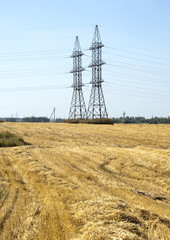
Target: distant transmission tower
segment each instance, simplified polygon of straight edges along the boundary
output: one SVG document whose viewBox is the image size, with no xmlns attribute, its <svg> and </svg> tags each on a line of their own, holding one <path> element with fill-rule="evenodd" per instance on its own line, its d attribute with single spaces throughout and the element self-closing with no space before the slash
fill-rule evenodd
<svg viewBox="0 0 170 240">
<path fill-rule="evenodd" d="M 104 47 L 104 46 L 101 41 L 98 25 L 96 25 L 93 38 L 92 44 L 90 48 L 91 51 L 92 49 L 92 61 L 90 65 L 88 66 L 92 68 L 92 79 L 90 83 L 92 84 L 91 94 L 90 97 L 88 109 L 88 118 L 93 118 L 91 119 L 100 118 L 108 118 L 104 97 L 102 87 L 102 82 L 104 82 L 102 78 L 102 65 L 106 63 L 102 61 L 102 47 Z"/>
<path fill-rule="evenodd" d="M 75 44 L 74 46 L 73 53 L 71 56 L 73 59 L 73 69 L 69 72 L 73 73 L 73 86 L 72 84 L 73 89 L 73 93 L 72 98 L 69 115 L 69 119 L 85 119 L 87 116 L 84 98 L 82 88 L 82 86 L 85 86 L 82 83 L 82 71 L 86 70 L 83 68 L 82 67 L 82 57 L 84 54 L 82 53 L 79 41 L 78 36 L 76 36 Z"/>
<path fill-rule="evenodd" d="M 123 115 L 123 123 L 125 120 L 125 116 L 126 114 L 124 110 Z"/>
<path fill-rule="evenodd" d="M 56 119 L 55 114 L 55 106 L 51 114 L 50 118 L 50 122 L 55 122 Z"/>
</svg>

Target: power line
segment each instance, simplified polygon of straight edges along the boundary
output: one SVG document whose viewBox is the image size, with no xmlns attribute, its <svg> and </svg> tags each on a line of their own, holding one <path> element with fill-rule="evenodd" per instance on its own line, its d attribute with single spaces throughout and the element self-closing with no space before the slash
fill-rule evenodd
<svg viewBox="0 0 170 240">
<path fill-rule="evenodd" d="M 68 55 L 67 55 L 69 51 L 68 50 L 62 51 L 57 50 L 55 51 L 42 51 L 28 52 L 10 53 L 1 53 L 0 56 L 0 61 L 20 61 L 27 60 L 38 59 L 40 58 L 41 60 L 50 58 L 54 58 L 56 60 L 60 60 L 68 58 Z M 64 57 L 63 55 L 64 53 Z"/>
<path fill-rule="evenodd" d="M 123 79 L 129 79 L 134 82 L 136 83 L 141 82 L 145 84 L 145 83 L 154 85 L 157 84 L 157 85 L 160 84 L 165 86 L 170 87 L 170 83 L 167 79 L 168 82 L 165 81 L 152 78 L 150 78 L 147 76 L 142 76 L 142 77 L 135 75 L 128 74 L 124 74 L 120 72 L 119 74 L 119 72 L 107 71 L 107 79 L 110 75 L 110 78 L 115 80 L 122 78 Z M 126 83 L 126 80 L 125 81 Z"/>
<path fill-rule="evenodd" d="M 62 74 L 63 76 L 64 72 L 63 74 L 63 69 L 65 69 L 65 67 L 60 67 L 56 68 L 50 68 L 42 69 L 44 68 L 40 69 L 28 69 L 12 71 L 0 71 L 0 74 L 1 78 L 14 78 L 25 77 L 23 78 L 27 77 L 38 76 L 43 76 L 43 77 L 51 75 L 58 75 Z"/>
<path fill-rule="evenodd" d="M 160 98 L 168 100 L 169 98 L 170 100 L 170 96 L 167 96 L 163 94 L 162 95 L 160 94 L 149 93 L 147 95 L 146 92 L 139 91 L 135 91 L 131 89 L 132 90 L 125 88 L 118 87 L 114 88 L 110 88 L 110 86 L 108 90 L 108 88 L 105 88 L 105 92 L 106 90 L 109 91 L 114 92 L 114 94 L 125 95 L 135 96 L 144 97 L 154 98 L 159 99 L 157 98 L 161 99 Z"/>
<path fill-rule="evenodd" d="M 161 69 L 157 67 L 153 67 L 147 66 L 136 64 L 130 63 L 130 64 L 125 62 L 119 61 L 117 61 L 116 59 L 116 64 L 117 63 L 133 66 L 136 66 L 142 68 L 146 68 L 150 70 L 163 71 L 165 71 L 166 73 L 166 71 L 170 73 L 170 70 L 168 69 Z M 115 62 L 112 60 L 108 60 L 111 62 Z"/>
<path fill-rule="evenodd" d="M 140 88 L 138 87 L 127 85 L 123 83 L 123 87 L 126 87 L 132 89 L 136 89 L 142 91 L 144 90 L 146 92 L 152 92 L 156 93 L 157 91 L 158 95 L 160 93 L 165 94 L 169 94 L 170 97 L 170 92 L 168 91 L 157 90 L 145 88 L 140 86 Z M 106 83 L 115 85 L 115 86 L 119 85 L 117 86 L 122 86 L 122 84 L 116 83 L 106 82 Z"/>
<path fill-rule="evenodd" d="M 45 55 L 48 54 L 46 55 L 51 54 L 55 54 L 62 53 L 60 54 L 64 53 L 64 54 L 69 52 L 70 51 L 72 50 L 70 49 L 66 49 L 64 50 L 43 50 L 37 51 L 27 52 L 29 51 L 21 52 L 14 52 L 4 53 L 0 53 L 0 57 L 6 57 L 17 56 L 21 56 L 26 55 L 24 56 L 35 55 L 41 55 L 41 54 Z"/>
<path fill-rule="evenodd" d="M 115 89 L 111 88 L 107 89 L 111 83 L 116 86 L 116 91 L 115 94 L 126 94 L 136 96 L 159 97 L 167 99 L 169 98 L 168 91 L 149 89 L 147 88 L 127 85 L 123 83 L 123 86 L 119 83 L 122 81 L 114 80 L 120 82 L 116 83 L 107 82 L 106 89 L 115 90 Z M 0 60 L 10 60 L 14 61 L 16 58 L 21 60 L 26 58 L 29 59 L 45 56 L 46 58 L 51 57 L 57 59 L 65 59 L 68 57 L 59 56 L 58 54 L 62 55 L 67 53 L 71 51 L 70 49 L 66 50 L 56 50 L 38 51 L 28 52 L 2 53 L 0 55 Z M 36 75 L 41 76 L 41 75 L 45 76 L 45 74 L 49 75 L 58 73 L 59 75 L 58 71 L 63 69 L 66 67 L 58 67 L 56 68 L 51 68 L 27 69 L 12 71 L 0 71 L 0 73 L 3 77 L 30 77 Z M 116 59 L 116 64 L 107 64 L 111 66 L 146 73 L 164 76 L 165 78 L 170 76 L 168 69 L 163 69 L 155 67 L 139 65 L 140 64 L 134 64 L 118 61 Z M 149 55 L 131 51 L 120 49 L 118 48 L 106 47 L 113 50 L 123 52 L 127 55 L 122 55 L 111 53 L 105 53 L 111 55 L 134 60 L 141 61 L 147 63 L 157 64 L 166 66 L 170 66 L 170 64 L 146 59 L 140 58 L 131 57 L 130 53 L 134 55 L 170 62 L 170 59 L 159 57 Z M 158 86 L 165 86 L 162 81 L 152 78 L 147 76 L 143 77 L 111 71 L 110 71 L 113 75 L 118 74 L 122 78 L 131 79 L 127 82 L 138 84 L 140 83 L 132 79 L 141 81 L 145 84 L 155 86 L 155 84 Z M 7 92 L 30 91 L 53 90 L 58 89 L 65 89 L 70 87 L 66 85 L 50 85 L 48 86 L 34 86 L 26 87 L 4 88 L 0 88 L 0 92 Z M 126 66 L 117 65 L 117 63 L 122 64 Z M 109 60 L 108 62 L 113 62 L 113 60 Z M 165 71 L 164 73 L 156 71 Z M 145 69 L 138 69 L 140 68 L 147 68 Z M 118 88 L 121 91 L 117 91 Z M 169 78 L 167 83 L 169 83 Z M 149 96 L 146 94 L 151 94 Z M 109 74 L 109 71 L 106 72 Z M 121 92 L 124 91 L 124 93 Z"/>
<path fill-rule="evenodd" d="M 13 71 L 0 71 L 0 73 L 12 73 L 10 74 L 17 73 L 26 73 L 33 72 L 37 72 L 42 71 L 40 72 L 49 71 L 54 71 L 60 69 L 65 69 L 65 67 L 61 67 L 57 68 L 39 68 L 35 69 L 37 68 L 29 69 L 25 69 Z"/>
<path fill-rule="evenodd" d="M 4 88 L 0 88 L 0 92 L 18 92 L 22 91 L 20 92 L 27 91 L 36 91 L 47 90 L 51 90 L 62 89 L 71 88 L 70 86 L 66 85 L 50 85 L 46 86 L 36 86 L 22 87 L 18 87 Z"/>
<path fill-rule="evenodd" d="M 106 54 L 110 54 L 111 55 L 125 58 L 139 61 L 146 62 L 150 63 L 155 64 L 163 65 L 170 66 L 170 64 L 159 62 L 158 62 L 147 60 L 142 59 L 138 58 L 131 57 L 123 55 L 118 54 L 114 54 L 109 52 L 110 53 L 106 53 Z"/>
<path fill-rule="evenodd" d="M 149 73 L 154 74 L 160 75 L 163 76 L 169 77 L 170 75 L 161 73 L 157 73 L 152 71 L 143 70 L 130 67 L 122 66 L 115 64 L 107 64 L 109 65 L 120 68 L 123 68 L 136 71 Z"/>
<path fill-rule="evenodd" d="M 142 84 L 142 85 L 144 84 L 154 86 L 170 87 L 170 85 L 163 84 L 164 83 L 161 82 L 148 82 L 148 81 L 147 77 L 146 79 L 142 78 L 144 79 L 136 79 L 136 77 L 134 81 L 134 78 L 129 77 L 125 76 L 120 76 L 112 74 L 109 75 L 117 77 L 115 78 L 114 79 L 114 83 L 115 81 L 122 82 L 123 79 L 125 83 L 126 82 L 131 82 L 137 84 Z M 107 76 L 107 79 L 109 79 L 113 80 L 113 78 L 108 78 Z M 161 85 L 160 83 L 161 83 L 163 83 Z M 119 79 L 121 78 L 122 80 Z M 127 80 L 124 79 L 129 79 Z"/>
<path fill-rule="evenodd" d="M 117 48 L 110 47 L 106 46 L 106 47 L 110 49 L 119 51 L 129 53 L 136 55 L 147 57 L 151 58 L 158 59 L 166 61 L 170 61 L 170 59 L 159 57 L 149 55 L 135 52 L 121 49 Z"/>
<path fill-rule="evenodd" d="M 128 75 L 129 79 L 133 79 L 132 78 L 137 80 L 148 81 L 146 82 L 150 81 L 155 83 L 156 82 L 162 83 L 163 82 L 155 78 L 151 78 L 147 76 L 141 77 L 138 75 L 127 74 L 120 72 L 112 71 L 108 70 L 110 71 L 107 70 L 107 74 L 110 72 L 112 76 L 113 74 L 116 75 L 114 74 L 120 75 L 124 77 L 124 75 L 127 79 L 126 75 L 127 77 Z M 169 81 L 168 79 L 168 83 L 170 83 Z"/>
</svg>

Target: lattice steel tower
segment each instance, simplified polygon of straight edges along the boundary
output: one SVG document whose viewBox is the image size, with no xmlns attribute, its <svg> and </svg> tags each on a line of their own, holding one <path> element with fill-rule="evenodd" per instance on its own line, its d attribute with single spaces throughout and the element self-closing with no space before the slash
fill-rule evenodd
<svg viewBox="0 0 170 240">
<path fill-rule="evenodd" d="M 76 36 L 75 44 L 74 47 L 73 52 L 71 56 L 73 59 L 73 69 L 69 72 L 72 73 L 73 73 L 73 83 L 72 88 L 73 86 L 73 92 L 70 109 L 69 115 L 69 119 L 85 119 L 87 116 L 84 98 L 82 88 L 84 86 L 82 82 L 82 71 L 86 70 L 83 68 L 82 67 L 82 57 L 84 54 L 82 53 L 79 41 L 78 36 Z"/>
<path fill-rule="evenodd" d="M 92 44 L 90 48 L 91 51 L 92 49 L 92 61 L 89 67 L 92 68 L 92 79 L 90 83 L 92 84 L 91 94 L 90 97 L 88 109 L 88 118 L 93 118 L 91 119 L 100 118 L 108 118 L 104 97 L 102 87 L 102 82 L 104 82 L 102 78 L 102 65 L 106 63 L 102 61 L 102 47 L 104 47 L 104 46 L 101 41 L 98 25 L 96 25 L 93 38 Z"/>
</svg>

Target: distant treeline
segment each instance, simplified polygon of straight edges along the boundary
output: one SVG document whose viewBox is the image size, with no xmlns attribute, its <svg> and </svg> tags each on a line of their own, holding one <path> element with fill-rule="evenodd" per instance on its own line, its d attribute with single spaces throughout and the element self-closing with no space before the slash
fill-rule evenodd
<svg viewBox="0 0 170 240">
<path fill-rule="evenodd" d="M 135 124 L 141 123 L 154 124 L 170 124 L 170 116 L 166 117 L 168 118 L 162 117 L 154 117 L 150 118 L 140 117 L 130 117 L 128 116 L 123 119 L 123 117 L 106 119 L 66 119 L 58 118 L 53 121 L 52 122 L 57 122 L 74 123 L 78 123 L 97 124 L 111 124 L 116 123 Z M 1 118 L 3 122 L 3 120 L 7 122 L 50 122 L 50 119 L 46 117 L 37 117 L 31 116 L 33 117 L 17 118 Z"/>
<path fill-rule="evenodd" d="M 26 117 L 21 119 L 22 122 L 50 122 L 50 119 L 46 117 L 36 117 L 32 116 L 34 117 Z"/>
<path fill-rule="evenodd" d="M 168 116 L 167 118 L 163 117 L 154 117 L 150 118 L 140 117 L 130 117 L 128 116 L 123 119 L 123 117 L 117 118 L 113 118 L 114 122 L 114 123 L 118 123 L 133 124 L 141 123 L 156 124 L 170 124 L 170 117 Z"/>
<path fill-rule="evenodd" d="M 59 123 L 60 122 L 64 122 L 64 119 L 58 118 L 55 119 L 55 121 L 53 120 L 51 121 L 49 118 L 45 117 L 24 117 L 26 118 L 22 118 L 21 121 L 24 122 L 58 122 Z"/>
<path fill-rule="evenodd" d="M 116 123 L 133 124 L 138 124 L 142 123 L 153 124 L 170 124 L 170 117 L 164 118 L 160 117 L 156 117 L 148 119 L 144 117 L 130 117 L 128 116 L 123 119 L 123 117 L 118 118 L 102 119 L 70 119 L 64 120 L 64 122 L 69 123 L 79 123 L 96 124 L 112 124 Z"/>
<path fill-rule="evenodd" d="M 7 122 L 50 122 L 50 119 L 46 117 L 36 117 L 32 116 L 32 117 L 16 118 L 4 118 L 3 120 Z M 64 122 L 64 119 L 60 118 L 56 118 L 55 121 L 51 121 L 54 122 Z"/>
</svg>

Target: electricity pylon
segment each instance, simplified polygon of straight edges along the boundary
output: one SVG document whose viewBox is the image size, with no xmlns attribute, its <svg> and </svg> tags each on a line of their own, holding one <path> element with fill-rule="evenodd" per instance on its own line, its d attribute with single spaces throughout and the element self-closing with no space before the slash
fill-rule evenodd
<svg viewBox="0 0 170 240">
<path fill-rule="evenodd" d="M 104 47 L 104 46 L 101 41 L 98 25 L 96 25 L 95 28 L 92 44 L 89 50 L 92 50 L 92 61 L 89 67 L 92 68 L 92 79 L 90 83 L 92 84 L 91 94 L 90 97 L 88 109 L 88 118 L 94 119 L 97 118 L 108 118 L 104 97 L 102 87 L 102 82 L 104 82 L 102 78 L 102 65 L 106 63 L 102 61 L 102 47 Z"/>
<path fill-rule="evenodd" d="M 55 114 L 55 106 L 51 114 L 50 118 L 50 122 L 55 122 L 56 119 Z"/>
<path fill-rule="evenodd" d="M 78 36 L 76 36 L 75 44 L 74 47 L 73 52 L 71 56 L 73 59 L 73 69 L 69 72 L 72 73 L 73 73 L 73 83 L 72 88 L 73 86 L 73 92 L 70 109 L 69 115 L 69 119 L 85 119 L 87 116 L 84 98 L 82 88 L 84 86 L 82 82 L 82 71 L 86 70 L 83 68 L 82 67 L 82 57 L 84 54 L 82 53 L 79 41 Z"/>
</svg>

